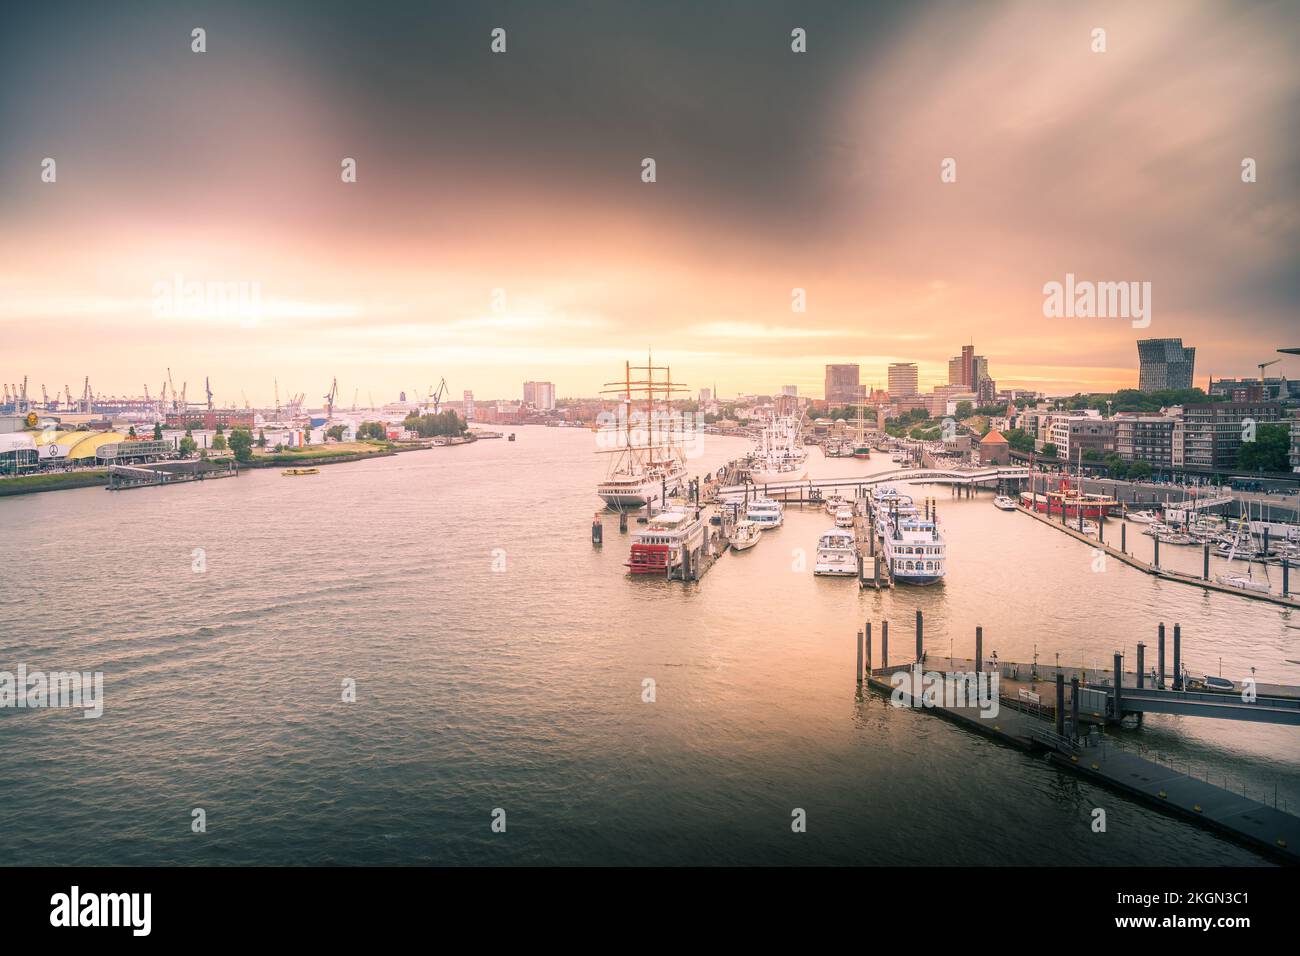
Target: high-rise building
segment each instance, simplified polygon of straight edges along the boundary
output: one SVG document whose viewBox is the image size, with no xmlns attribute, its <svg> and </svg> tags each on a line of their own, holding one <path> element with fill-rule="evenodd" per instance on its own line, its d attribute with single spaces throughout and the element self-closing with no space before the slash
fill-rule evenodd
<svg viewBox="0 0 1300 956">
<path fill-rule="evenodd" d="M 919 390 L 919 377 L 918 368 L 915 363 L 892 363 L 888 369 L 888 389 L 891 399 L 905 398 L 917 395 Z"/>
<path fill-rule="evenodd" d="M 1139 359 L 1139 391 L 1146 392 L 1175 389 L 1190 389 L 1193 384 L 1195 348 L 1184 348 L 1181 338 L 1139 340 L 1137 344 Z"/>
<path fill-rule="evenodd" d="M 472 390 L 465 390 L 463 394 L 464 417 L 466 421 L 470 421 L 474 420 L 475 412 L 474 395 Z"/>
<path fill-rule="evenodd" d="M 781 396 L 798 396 L 798 389 L 796 385 L 783 385 L 781 391 Z"/>
<path fill-rule="evenodd" d="M 948 385 L 965 385 L 962 358 L 959 356 L 950 359 L 948 365 Z"/>
<path fill-rule="evenodd" d="M 555 399 L 555 387 L 553 383 L 547 382 L 534 382 L 530 381 L 523 384 L 523 401 L 525 405 L 529 405 L 538 410 L 545 411 L 553 410 L 556 404 Z"/>
<path fill-rule="evenodd" d="M 825 368 L 825 398 L 828 404 L 850 403 L 858 400 L 861 394 L 859 382 L 859 366 L 855 364 L 827 364 Z"/>
<path fill-rule="evenodd" d="M 1217 402 L 1185 406 L 1181 446 L 1182 462 L 1185 467 L 1199 469 L 1229 469 L 1237 466 L 1237 458 L 1248 421 L 1255 424 L 1274 423 L 1282 421 L 1282 404 L 1277 402 Z"/>
</svg>

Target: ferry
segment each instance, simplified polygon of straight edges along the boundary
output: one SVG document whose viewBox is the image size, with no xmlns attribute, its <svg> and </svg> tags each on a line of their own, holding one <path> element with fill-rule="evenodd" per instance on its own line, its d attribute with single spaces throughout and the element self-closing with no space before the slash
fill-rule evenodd
<svg viewBox="0 0 1300 956">
<path fill-rule="evenodd" d="M 1015 500 L 1008 496 L 1000 495 L 993 499 L 994 506 L 1001 510 L 1008 511 L 1012 511 L 1016 510 L 1016 504 Z"/>
<path fill-rule="evenodd" d="M 883 540 L 884 555 L 895 583 L 927 585 L 942 581 L 945 575 L 946 545 L 944 538 L 935 521 L 914 516 L 902 516 L 895 522 L 890 522 Z"/>
<path fill-rule="evenodd" d="M 761 529 L 779 528 L 783 523 L 783 514 L 784 508 L 781 502 L 773 499 L 759 498 L 749 502 L 746 513 L 746 519 L 753 522 Z"/>
<path fill-rule="evenodd" d="M 664 576 L 681 565 L 683 552 L 698 552 L 704 547 L 707 527 L 695 516 L 685 511 L 669 510 L 650 518 L 645 528 L 633 533 L 627 569 L 629 574 L 656 574 Z"/>
<path fill-rule="evenodd" d="M 746 519 L 736 523 L 732 533 L 728 540 L 732 549 L 738 551 L 748 550 L 756 545 L 761 539 L 761 528 L 754 522 Z"/>
<path fill-rule="evenodd" d="M 851 532 L 837 528 L 824 532 L 819 538 L 814 569 L 814 575 L 850 576 L 857 574 L 858 553 L 854 537 Z"/>
</svg>

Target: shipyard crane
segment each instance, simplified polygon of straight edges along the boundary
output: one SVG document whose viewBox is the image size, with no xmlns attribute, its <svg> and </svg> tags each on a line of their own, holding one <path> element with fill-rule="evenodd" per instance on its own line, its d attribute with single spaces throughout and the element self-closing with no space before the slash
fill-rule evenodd
<svg viewBox="0 0 1300 956">
<path fill-rule="evenodd" d="M 430 385 L 425 405 L 426 412 L 431 402 L 434 414 L 439 414 L 441 402 L 446 398 L 448 392 L 448 388 L 444 378 L 442 378 L 436 390 Z"/>
<path fill-rule="evenodd" d="M 205 376 L 206 407 L 209 411 L 213 410 L 213 393 L 210 387 L 210 378 Z"/>
<path fill-rule="evenodd" d="M 72 402 L 70 390 L 70 386 L 65 383 L 65 402 L 64 411 L 71 411 L 72 407 Z"/>
<path fill-rule="evenodd" d="M 282 420 L 282 412 L 278 389 L 278 378 L 273 378 L 275 402 L 275 414 L 277 422 Z"/>
<path fill-rule="evenodd" d="M 327 422 L 332 420 L 337 390 L 337 380 L 336 376 L 332 381 L 330 392 L 324 397 L 326 401 Z"/>
<path fill-rule="evenodd" d="M 174 384 L 170 367 L 167 367 L 167 382 L 170 387 L 172 398 L 173 411 L 181 411 L 177 405 L 179 394 Z"/>
<path fill-rule="evenodd" d="M 1267 362 L 1260 363 L 1258 366 L 1260 374 L 1260 385 L 1263 396 L 1266 400 L 1270 398 L 1265 381 L 1265 369 L 1270 366 L 1280 361 L 1275 359 Z"/>
</svg>

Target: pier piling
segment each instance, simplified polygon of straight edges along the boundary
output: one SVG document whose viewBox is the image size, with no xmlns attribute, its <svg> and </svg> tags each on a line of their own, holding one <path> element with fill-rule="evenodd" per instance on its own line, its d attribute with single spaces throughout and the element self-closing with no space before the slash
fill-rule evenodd
<svg viewBox="0 0 1300 956">
<path fill-rule="evenodd" d="M 1126 535 L 1127 525 L 1123 522 L 1121 525 L 1121 537 L 1120 550 L 1122 553 L 1126 553 Z"/>
<path fill-rule="evenodd" d="M 982 641 L 983 637 L 982 630 L 982 626 L 976 626 L 975 656 L 975 671 L 977 675 L 982 671 Z"/>
<path fill-rule="evenodd" d="M 1156 569 L 1160 569 L 1160 540 L 1158 536 L 1153 538 L 1154 546 L 1154 556 L 1153 565 Z"/>
<path fill-rule="evenodd" d="M 1161 690 L 1165 690 L 1165 625 L 1161 621 L 1158 627 L 1158 668 L 1157 689 Z"/>
<path fill-rule="evenodd" d="M 862 630 L 857 631 L 857 657 L 856 680 L 860 686 L 863 679 L 863 662 L 864 634 Z"/>
<path fill-rule="evenodd" d="M 1203 543 L 1203 572 L 1202 579 L 1208 581 L 1209 575 L 1210 543 L 1207 541 Z"/>
<path fill-rule="evenodd" d="M 628 527 L 627 520 L 627 512 L 624 510 L 620 510 L 619 515 L 619 533 L 626 534 Z"/>
<path fill-rule="evenodd" d="M 1175 622 L 1173 632 L 1173 690 L 1183 690 L 1181 658 L 1181 641 L 1180 624 Z"/>
<path fill-rule="evenodd" d="M 921 609 L 917 609 L 915 613 L 916 615 L 916 659 L 918 663 L 923 663 L 924 659 L 923 640 L 923 618 Z"/>
<path fill-rule="evenodd" d="M 866 671 L 869 676 L 872 669 L 872 653 L 871 646 L 872 642 L 871 633 L 871 624 L 869 620 L 865 624 L 865 655 Z"/>
<path fill-rule="evenodd" d="M 1113 659 L 1114 669 L 1114 705 L 1113 714 L 1116 721 L 1119 721 L 1122 717 L 1122 678 L 1123 672 L 1122 653 L 1116 652 Z"/>
<path fill-rule="evenodd" d="M 882 663 L 882 668 L 888 668 L 888 621 L 882 621 L 882 653 L 881 657 Z"/>
<path fill-rule="evenodd" d="M 1055 733 L 1059 736 L 1064 736 L 1064 674 L 1058 670 L 1056 674 L 1055 685 L 1056 685 L 1055 712 Z"/>
<path fill-rule="evenodd" d="M 592 542 L 593 546 L 601 546 L 603 539 L 603 525 L 598 515 L 593 521 L 591 532 Z"/>
<path fill-rule="evenodd" d="M 1289 561 L 1285 556 L 1282 560 L 1282 593 L 1283 597 L 1288 596 L 1289 590 Z"/>
<path fill-rule="evenodd" d="M 1137 642 L 1136 688 L 1140 690 L 1145 687 L 1144 671 L 1144 658 L 1145 644 L 1141 642 Z"/>
<path fill-rule="evenodd" d="M 1071 680 L 1071 737 L 1077 742 L 1079 735 L 1079 678 L 1076 674 Z"/>
</svg>

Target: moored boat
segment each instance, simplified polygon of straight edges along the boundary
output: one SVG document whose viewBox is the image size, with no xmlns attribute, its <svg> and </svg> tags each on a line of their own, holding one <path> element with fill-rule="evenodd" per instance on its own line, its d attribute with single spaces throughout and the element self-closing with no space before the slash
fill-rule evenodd
<svg viewBox="0 0 1300 956">
<path fill-rule="evenodd" d="M 755 522 L 746 519 L 737 522 L 728 540 L 731 548 L 737 551 L 747 550 L 755 546 L 762 538 L 761 529 Z"/>
<path fill-rule="evenodd" d="M 837 528 L 825 532 L 819 537 L 814 568 L 814 575 L 845 576 L 856 575 L 858 555 L 855 539 L 851 532 Z"/>
<path fill-rule="evenodd" d="M 1016 504 L 1015 500 L 1008 496 L 1000 495 L 993 499 L 994 506 L 1001 510 L 1008 511 L 1012 511 L 1016 510 Z"/>
<path fill-rule="evenodd" d="M 645 528 L 634 532 L 626 566 L 629 574 L 651 574 L 666 575 L 681 565 L 684 553 L 696 553 L 703 547 L 706 537 L 706 526 L 697 517 L 685 511 L 669 510 L 652 517 Z"/>
<path fill-rule="evenodd" d="M 946 542 L 935 521 L 914 516 L 906 516 L 890 522 L 882 539 L 884 554 L 894 581 L 900 583 L 927 585 L 941 581 L 946 573 Z"/>
</svg>

